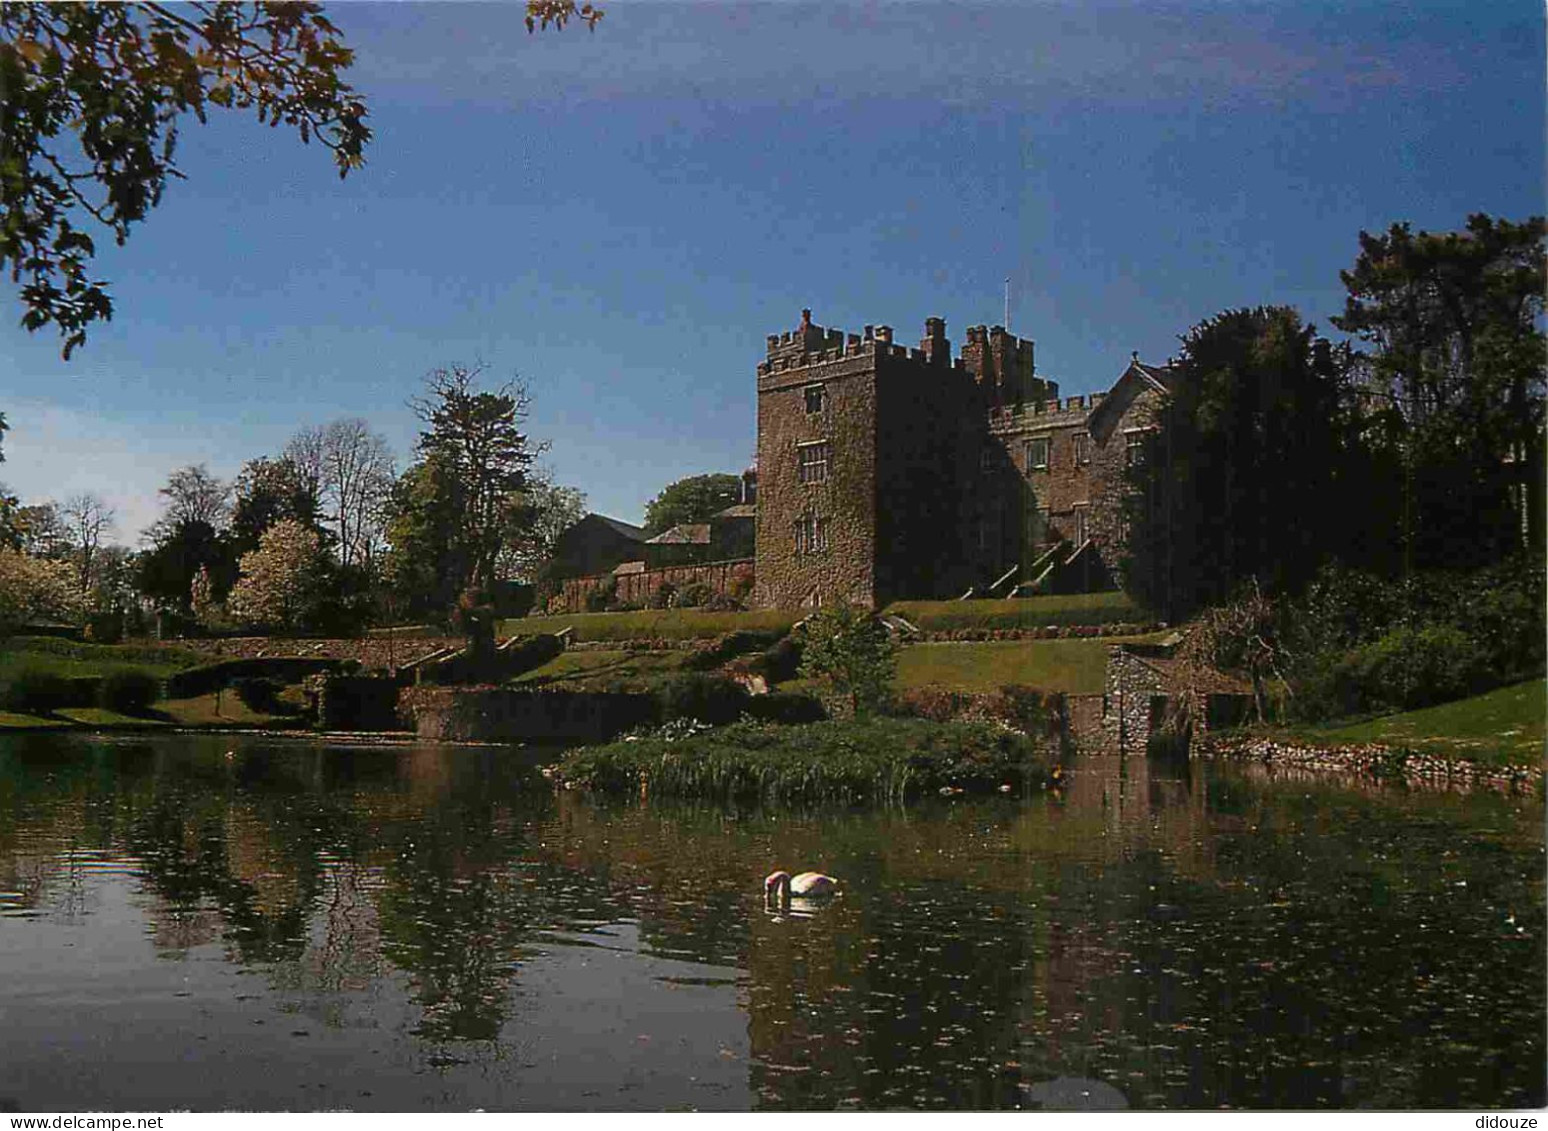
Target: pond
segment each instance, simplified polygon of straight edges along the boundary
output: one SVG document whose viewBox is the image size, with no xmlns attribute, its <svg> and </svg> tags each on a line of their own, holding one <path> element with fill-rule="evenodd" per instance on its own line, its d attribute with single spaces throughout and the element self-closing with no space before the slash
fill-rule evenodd
<svg viewBox="0 0 1548 1131">
<path fill-rule="evenodd" d="M 743 1109 L 1535 1107 L 1545 1103 L 1544 812 L 1537 798 L 1418 793 L 1107 758 L 1080 762 L 1062 794 L 922 802 L 901 810 L 799 811 L 608 801 L 551 789 L 531 753 L 491 748 L 334 746 L 253 736 L 102 737 L 10 735 L 0 747 L 0 1109 Z M 839 875 L 842 897 L 808 915 L 770 913 L 760 883 L 775 866 Z"/>
</svg>

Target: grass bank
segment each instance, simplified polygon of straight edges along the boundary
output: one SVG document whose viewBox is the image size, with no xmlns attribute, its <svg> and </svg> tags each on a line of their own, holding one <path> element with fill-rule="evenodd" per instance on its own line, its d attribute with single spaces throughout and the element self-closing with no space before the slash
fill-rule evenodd
<svg viewBox="0 0 1548 1131">
<path fill-rule="evenodd" d="M 796 726 L 772 726 L 748 722 L 689 733 L 672 725 L 648 735 L 570 751 L 554 772 L 568 785 L 605 791 L 687 797 L 797 802 L 888 803 L 943 789 L 985 793 L 1045 781 L 1049 769 L 1027 737 L 989 724 L 928 722 L 908 719 L 880 718 L 861 721 L 829 721 Z"/>
<path fill-rule="evenodd" d="M 902 690 L 930 686 L 969 691 L 991 691 L 1009 683 L 1069 694 L 1098 694 L 1103 691 L 1108 650 L 1113 643 L 1160 638 L 1143 636 L 1094 639 L 920 643 L 898 650 L 897 686 Z"/>
<path fill-rule="evenodd" d="M 803 616 L 799 612 L 787 610 L 760 610 L 737 612 L 711 612 L 693 609 L 665 609 L 604 613 L 583 613 L 510 619 L 498 622 L 497 635 L 506 636 L 557 633 L 567 628 L 572 630 L 571 639 L 577 642 L 599 642 L 653 639 L 672 640 L 709 639 L 739 629 L 787 629 Z"/>
<path fill-rule="evenodd" d="M 1118 623 L 1143 623 L 1153 619 L 1151 614 L 1121 591 L 1002 599 L 913 601 L 898 601 L 887 607 L 886 613 L 902 616 L 923 631 L 935 632 L 968 629 L 1022 629 L 1069 625 L 1098 625 Z"/>
<path fill-rule="evenodd" d="M 593 686 L 604 683 L 648 683 L 680 670 L 684 662 L 692 653 L 685 651 L 637 651 L 606 649 L 564 652 L 544 665 L 518 676 L 513 682 L 519 684 L 550 684 L 566 687 Z"/>
<path fill-rule="evenodd" d="M 0 681 L 4 681 L 13 673 L 23 667 L 39 669 L 67 678 L 102 676 L 123 670 L 138 669 L 162 677 L 206 662 L 207 657 L 190 649 L 154 644 L 107 645 L 77 642 L 49 637 L 16 636 L 0 640 Z"/>
<path fill-rule="evenodd" d="M 1338 745 L 1376 743 L 1489 766 L 1543 765 L 1548 734 L 1548 696 L 1543 679 L 1533 679 L 1465 699 L 1413 711 L 1323 727 L 1293 727 L 1284 732 L 1289 737 L 1322 744 Z"/>
</svg>

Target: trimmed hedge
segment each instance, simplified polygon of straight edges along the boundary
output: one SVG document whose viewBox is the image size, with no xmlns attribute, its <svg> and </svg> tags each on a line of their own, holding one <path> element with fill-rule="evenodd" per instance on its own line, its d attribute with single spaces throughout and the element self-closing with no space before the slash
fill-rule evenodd
<svg viewBox="0 0 1548 1131">
<path fill-rule="evenodd" d="M 136 669 L 128 669 L 110 673 L 103 677 L 97 690 L 97 704 L 102 708 L 124 714 L 137 714 L 145 712 L 160 696 L 161 682 L 153 673 Z"/>
<path fill-rule="evenodd" d="M 0 685 L 0 709 L 13 712 L 36 714 L 47 714 L 61 708 L 93 705 L 96 698 L 100 677 L 65 677 L 44 667 L 35 665 L 24 665 L 14 669 Z"/>
</svg>

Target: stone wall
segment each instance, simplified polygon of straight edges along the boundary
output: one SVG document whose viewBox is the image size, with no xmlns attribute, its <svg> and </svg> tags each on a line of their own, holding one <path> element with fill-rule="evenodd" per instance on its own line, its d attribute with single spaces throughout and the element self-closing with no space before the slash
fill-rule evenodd
<svg viewBox="0 0 1548 1131">
<path fill-rule="evenodd" d="M 1148 658 L 1135 654 L 1123 645 L 1114 645 L 1109 648 L 1101 731 L 1103 744 L 1108 750 L 1125 754 L 1143 754 L 1153 725 L 1160 720 L 1154 717 L 1153 704 L 1166 693 L 1165 673 Z"/>
<path fill-rule="evenodd" d="M 693 583 L 705 584 L 715 594 L 730 595 L 744 572 L 754 569 L 754 559 L 742 558 L 702 564 L 667 567 L 627 574 L 603 574 L 564 580 L 556 603 L 551 603 L 550 611 L 584 611 L 586 594 L 616 582 L 617 599 L 620 603 L 643 607 L 649 604 L 652 594 L 665 582 L 678 589 Z"/>
<path fill-rule="evenodd" d="M 604 741 L 653 717 L 654 699 L 648 694 L 555 691 L 508 688 L 406 688 L 399 697 L 398 713 L 412 718 L 418 738 L 433 741 L 513 742 L 559 740 Z"/>
<path fill-rule="evenodd" d="M 846 600 L 869 605 L 874 602 L 876 451 L 876 352 L 893 348 L 873 338 L 868 341 L 812 325 L 807 311 L 797 333 L 770 339 L 769 357 L 760 366 L 757 380 L 758 504 L 756 536 L 757 582 L 755 604 L 760 607 L 795 608 Z M 827 478 L 819 482 L 800 482 L 801 444 L 828 443 Z M 814 522 L 825 545 L 797 552 L 797 525 L 808 518 Z M 820 387 L 818 408 L 809 412 L 807 390 Z"/>
</svg>

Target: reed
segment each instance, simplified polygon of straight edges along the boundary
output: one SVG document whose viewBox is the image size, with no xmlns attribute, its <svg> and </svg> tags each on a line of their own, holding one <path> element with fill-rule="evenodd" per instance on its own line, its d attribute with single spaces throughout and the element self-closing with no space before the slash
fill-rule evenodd
<svg viewBox="0 0 1548 1131">
<path fill-rule="evenodd" d="M 570 751 L 552 774 L 569 786 L 613 792 L 646 792 L 652 795 L 775 802 L 896 803 L 921 794 L 941 791 L 986 793 L 1046 781 L 1048 766 L 1027 736 L 989 723 L 949 723 L 880 717 L 861 721 L 824 721 L 793 727 L 745 721 L 716 729 L 682 722 L 606 744 Z"/>
</svg>

